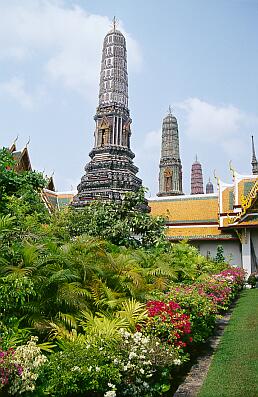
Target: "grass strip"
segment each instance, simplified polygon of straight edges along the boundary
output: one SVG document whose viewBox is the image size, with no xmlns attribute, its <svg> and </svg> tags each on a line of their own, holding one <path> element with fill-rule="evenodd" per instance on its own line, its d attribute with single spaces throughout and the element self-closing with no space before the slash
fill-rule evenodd
<svg viewBox="0 0 258 397">
<path fill-rule="evenodd" d="M 208 374 L 200 391 L 198 397 L 258 397 L 258 289 L 251 289 L 242 292 L 223 335 L 218 348 L 214 355 Z"/>
</svg>

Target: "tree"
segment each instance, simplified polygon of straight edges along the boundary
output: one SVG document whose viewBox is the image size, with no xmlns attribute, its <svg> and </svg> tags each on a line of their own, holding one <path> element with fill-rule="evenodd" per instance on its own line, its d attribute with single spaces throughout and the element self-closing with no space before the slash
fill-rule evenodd
<svg viewBox="0 0 258 397">
<path fill-rule="evenodd" d="M 15 161 L 8 149 L 4 148 L 0 150 L 0 213 L 18 215 L 22 213 L 22 216 L 34 214 L 42 218 L 41 220 L 46 217 L 47 211 L 40 196 L 41 191 L 45 187 L 46 182 L 42 174 L 35 171 L 29 171 L 17 172 L 15 169 Z"/>
<path fill-rule="evenodd" d="M 145 211 L 147 206 L 143 187 L 136 192 L 127 192 L 121 202 L 109 201 L 94 201 L 81 210 L 70 209 L 68 216 L 68 228 L 72 236 L 76 236 L 86 234 L 106 239 L 117 245 L 122 245 L 128 247 L 140 247 L 138 246 L 149 247 L 161 244 L 165 242 L 165 236 L 164 231 L 165 227 L 163 217 L 154 217 Z"/>
<path fill-rule="evenodd" d="M 217 250 L 215 258 L 215 262 L 219 263 L 223 263 L 225 262 L 224 251 L 223 246 L 219 245 L 217 246 Z"/>
</svg>

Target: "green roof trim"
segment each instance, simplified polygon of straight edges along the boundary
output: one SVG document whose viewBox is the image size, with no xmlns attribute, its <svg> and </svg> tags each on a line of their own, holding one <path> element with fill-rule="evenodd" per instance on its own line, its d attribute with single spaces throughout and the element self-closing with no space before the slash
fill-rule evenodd
<svg viewBox="0 0 258 397">
<path fill-rule="evenodd" d="M 232 210 L 233 210 L 234 200 L 234 192 L 231 190 L 229 193 L 229 209 Z"/>
<path fill-rule="evenodd" d="M 219 235 L 204 235 L 186 236 L 167 236 L 167 239 L 172 240 L 228 240 L 237 239 L 237 238 L 229 234 L 223 234 Z"/>
<path fill-rule="evenodd" d="M 248 181 L 250 182 L 245 182 L 244 185 L 244 196 L 247 196 L 250 191 L 252 188 L 255 182 Z"/>
<path fill-rule="evenodd" d="M 58 202 L 59 208 L 62 208 L 69 205 L 71 203 L 72 199 L 72 198 L 69 197 L 65 198 L 59 198 L 58 196 Z"/>
</svg>

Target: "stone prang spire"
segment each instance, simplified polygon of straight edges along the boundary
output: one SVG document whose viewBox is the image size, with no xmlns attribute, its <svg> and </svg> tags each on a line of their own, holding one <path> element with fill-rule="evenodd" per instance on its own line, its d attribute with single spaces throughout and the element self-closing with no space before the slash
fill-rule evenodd
<svg viewBox="0 0 258 397">
<path fill-rule="evenodd" d="M 170 196 L 181 195 L 183 194 L 182 185 L 182 168 L 179 151 L 179 139 L 177 119 L 172 115 L 171 109 L 169 106 L 169 112 L 167 116 L 163 119 L 162 132 L 162 141 L 159 178 L 159 191 L 158 196 Z"/>
<path fill-rule="evenodd" d="M 258 174 L 258 163 L 255 152 L 254 139 L 252 135 L 252 163 L 251 161 L 252 167 L 252 172 L 255 176 L 256 175 Z"/>
<path fill-rule="evenodd" d="M 214 187 L 211 181 L 210 182 L 210 177 L 209 180 L 207 184 L 206 185 L 206 194 L 209 194 L 214 193 Z"/>
<path fill-rule="evenodd" d="M 93 199 L 111 199 L 120 200 L 125 192 L 138 190 L 142 186 L 142 181 L 136 176 L 138 169 L 133 163 L 134 153 L 130 150 L 131 124 L 131 120 L 128 105 L 128 86 L 127 67 L 126 44 L 125 38 L 121 32 L 117 30 L 115 17 L 112 30 L 105 36 L 103 45 L 99 91 L 99 104 L 94 119 L 96 123 L 94 147 L 90 153 L 91 160 L 85 167 L 86 172 L 78 186 L 78 194 L 74 197 L 73 206 L 78 207 L 83 206 Z"/>
<path fill-rule="evenodd" d="M 191 194 L 202 194 L 204 193 L 203 186 L 203 182 L 202 167 L 200 163 L 197 159 L 197 155 L 195 161 L 192 165 L 191 174 Z"/>
</svg>

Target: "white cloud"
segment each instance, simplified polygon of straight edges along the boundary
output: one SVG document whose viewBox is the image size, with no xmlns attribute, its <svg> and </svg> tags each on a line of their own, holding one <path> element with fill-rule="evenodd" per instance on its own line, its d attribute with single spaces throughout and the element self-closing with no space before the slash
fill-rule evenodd
<svg viewBox="0 0 258 397">
<path fill-rule="evenodd" d="M 143 143 L 144 151 L 145 153 L 156 152 L 161 150 L 161 129 L 159 130 L 153 130 L 146 133 L 144 137 L 144 145 Z"/>
<path fill-rule="evenodd" d="M 31 94 L 26 91 L 24 80 L 15 77 L 8 81 L 0 84 L 0 90 L 1 94 L 7 94 L 14 99 L 23 107 L 28 109 L 32 109 L 35 103 L 35 100 Z"/>
<path fill-rule="evenodd" d="M 182 118 L 185 132 L 189 139 L 201 144 L 212 144 L 221 149 L 229 156 L 240 154 L 246 142 L 246 137 L 250 135 L 253 128 L 258 129 L 258 118 L 244 112 L 232 105 L 214 105 L 196 98 L 191 98 L 173 106 L 182 112 Z"/>
<path fill-rule="evenodd" d="M 0 59 L 10 59 L 21 62 L 29 62 L 39 60 L 48 80 L 58 82 L 83 94 L 88 98 L 96 98 L 100 66 L 101 53 L 103 38 L 111 26 L 111 21 L 105 16 L 90 14 L 79 6 L 68 7 L 61 1 L 34 0 L 25 2 L 18 1 L 1 3 L 0 8 L 1 21 L 0 28 Z M 137 42 L 128 34 L 124 31 L 122 21 L 120 27 L 127 37 L 128 58 L 132 69 L 139 69 L 141 62 L 141 54 Z"/>
</svg>

